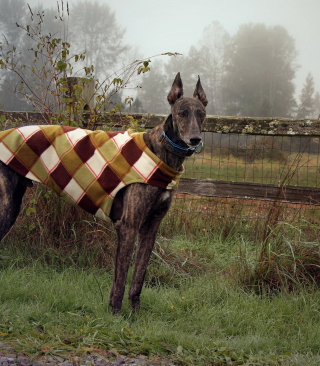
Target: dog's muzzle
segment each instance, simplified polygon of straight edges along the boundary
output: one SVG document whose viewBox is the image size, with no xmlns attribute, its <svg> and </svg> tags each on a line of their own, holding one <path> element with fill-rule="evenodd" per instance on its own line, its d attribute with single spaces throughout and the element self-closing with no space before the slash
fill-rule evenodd
<svg viewBox="0 0 320 366">
<path fill-rule="evenodd" d="M 179 145 L 175 143 L 166 135 L 164 131 L 163 130 L 162 135 L 160 141 L 168 151 L 172 152 L 172 153 L 181 157 L 186 157 L 190 156 L 194 153 L 201 153 L 203 149 L 203 143 L 201 140 L 199 144 L 192 148 L 190 147 L 186 148 Z"/>
</svg>

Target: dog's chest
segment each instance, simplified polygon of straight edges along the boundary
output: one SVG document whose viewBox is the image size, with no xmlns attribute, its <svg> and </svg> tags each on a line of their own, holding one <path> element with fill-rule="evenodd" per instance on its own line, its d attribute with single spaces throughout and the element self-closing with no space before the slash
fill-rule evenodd
<svg viewBox="0 0 320 366">
<path fill-rule="evenodd" d="M 162 193 L 160 197 L 160 202 L 165 202 L 170 200 L 171 199 L 171 195 L 169 191 L 166 191 Z"/>
</svg>

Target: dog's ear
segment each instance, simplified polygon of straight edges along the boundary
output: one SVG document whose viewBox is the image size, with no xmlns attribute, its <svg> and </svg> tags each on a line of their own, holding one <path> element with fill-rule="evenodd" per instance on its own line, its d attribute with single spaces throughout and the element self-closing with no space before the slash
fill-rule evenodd
<svg viewBox="0 0 320 366">
<path fill-rule="evenodd" d="M 196 86 L 193 96 L 194 98 L 198 98 L 202 103 L 205 107 L 206 105 L 207 107 L 208 101 L 206 97 L 205 93 L 203 89 L 200 81 L 200 77 L 198 75 L 198 80 Z"/>
<path fill-rule="evenodd" d="M 172 126 L 172 114 L 171 114 L 169 115 L 168 115 L 164 123 L 163 127 L 163 131 L 166 132 L 173 129 Z"/>
<path fill-rule="evenodd" d="M 178 99 L 182 97 L 183 95 L 183 86 L 182 81 L 180 76 L 180 72 L 177 74 L 172 85 L 172 87 L 167 97 L 167 99 L 170 105 L 173 105 L 176 101 Z"/>
</svg>

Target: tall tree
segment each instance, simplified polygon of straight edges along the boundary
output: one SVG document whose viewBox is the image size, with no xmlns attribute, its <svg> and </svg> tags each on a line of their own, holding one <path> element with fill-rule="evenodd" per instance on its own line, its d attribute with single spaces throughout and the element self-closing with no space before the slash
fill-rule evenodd
<svg viewBox="0 0 320 366">
<path fill-rule="evenodd" d="M 300 102 L 298 106 L 297 114 L 297 118 L 309 118 L 313 115 L 314 107 L 314 82 L 312 75 L 309 73 L 306 78 L 306 80 L 300 95 Z"/>
<path fill-rule="evenodd" d="M 144 113 L 145 111 L 143 107 L 143 105 L 141 101 L 138 97 L 136 97 L 131 105 L 127 105 L 126 107 L 126 111 L 130 113 L 130 112 L 135 113 Z"/>
<path fill-rule="evenodd" d="M 230 37 L 228 33 L 218 21 L 215 21 L 203 29 L 203 36 L 200 42 L 200 47 L 198 47 L 197 52 L 189 52 L 189 57 L 193 59 L 195 64 L 196 60 L 201 65 L 200 74 L 205 85 L 206 94 L 209 102 L 207 109 L 207 113 L 212 114 L 224 114 L 224 109 L 223 96 L 221 92 L 226 71 L 225 66 L 225 53 L 230 40 Z"/>
<path fill-rule="evenodd" d="M 123 44 L 123 38 L 125 31 L 117 23 L 115 13 L 111 11 L 110 6 L 97 0 L 80 0 L 75 3 L 70 11 L 70 39 L 73 49 L 73 53 L 77 54 L 86 51 L 85 67 L 89 67 L 94 64 L 95 69 L 94 73 L 97 78 L 101 79 L 107 76 L 115 66 L 120 56 L 124 51 L 128 50 L 128 46 Z"/>
<path fill-rule="evenodd" d="M 77 70 L 94 65 L 95 69 L 94 75 L 102 81 L 113 66 L 120 68 L 115 62 L 119 56 L 127 47 L 122 45 L 122 39 L 124 32 L 116 23 L 115 16 L 107 5 L 102 5 L 97 1 L 79 1 L 71 11 L 69 19 L 70 27 L 66 20 L 69 9 L 63 6 L 63 1 L 57 3 L 56 9 L 46 9 L 45 11 L 40 7 L 28 11 L 28 7 L 20 0 L 9 0 L 9 5 L 13 5 L 14 11 L 8 11 L 10 17 L 5 18 L 1 11 L 0 16 L 0 28 L 5 30 L 8 35 L 8 48 L 5 43 L 0 46 L 2 60 L 5 60 L 6 68 L 0 75 L 4 78 L 1 92 L 1 102 L 7 110 L 12 109 L 20 109 L 29 110 L 41 106 L 46 110 L 51 111 L 61 109 L 62 92 L 59 83 L 67 75 L 75 75 L 72 66 Z M 0 0 L 0 5 L 6 8 L 8 0 Z M 26 10 L 27 16 L 22 17 L 23 11 L 19 11 L 16 6 Z M 104 85 L 112 84 L 115 74 Z M 77 73 L 77 76 L 85 76 L 89 71 L 81 73 Z M 86 59 L 79 51 L 86 51 Z M 7 54 L 10 48 L 17 51 Z M 4 86 L 9 87 L 9 94 Z M 20 96 L 20 101 L 15 98 Z M 16 23 L 20 24 L 17 28 Z"/>
<path fill-rule="evenodd" d="M 141 87 L 138 91 L 138 98 L 143 103 L 139 107 L 140 111 L 142 110 L 143 112 L 164 114 L 169 111 L 169 106 L 166 97 L 169 91 L 168 84 L 163 71 L 164 66 L 162 60 L 156 60 L 152 62 L 151 70 L 143 76 Z M 136 111 L 132 109 L 133 113 Z"/>
<path fill-rule="evenodd" d="M 313 117 L 316 118 L 320 118 L 320 93 L 317 91 L 315 94 L 313 108 L 314 112 Z"/>
<path fill-rule="evenodd" d="M 183 89 L 185 95 L 190 95 L 190 93 L 194 91 L 192 89 L 192 85 L 193 73 L 197 73 L 197 69 L 190 70 L 190 64 L 188 55 L 180 55 L 176 57 L 171 57 L 168 62 L 164 64 L 164 67 L 162 71 L 164 80 L 165 78 L 168 87 L 172 81 L 177 73 L 180 72 L 183 83 Z"/>
<path fill-rule="evenodd" d="M 21 33 L 15 23 L 23 24 L 27 14 L 27 10 L 26 5 L 24 0 L 0 0 L 0 6 L 1 10 L 0 15 L 0 34 L 2 35 L 4 34 L 9 43 L 20 41 Z"/>
<path fill-rule="evenodd" d="M 296 68 L 295 61 L 297 54 L 294 40 L 282 26 L 278 26 L 268 27 L 263 24 L 247 24 L 240 27 L 238 31 L 230 43 L 226 55 L 226 67 L 227 72 L 224 82 L 224 95 L 227 104 L 226 113 L 234 115 L 265 116 L 290 116 L 295 105 L 294 96 L 294 86 L 293 82 Z"/>
<path fill-rule="evenodd" d="M 171 80 L 178 71 L 182 73 L 184 89 L 186 95 L 192 95 L 198 75 L 201 77 L 202 83 L 205 89 L 208 101 L 207 114 L 222 114 L 224 110 L 221 90 L 222 88 L 225 71 L 225 64 L 224 60 L 225 54 L 225 50 L 229 41 L 229 35 L 219 22 L 215 21 L 204 28 L 202 37 L 197 45 L 191 47 L 187 55 L 180 56 L 170 59 L 166 66 L 166 75 L 172 75 Z M 168 79 L 168 84 L 170 83 L 170 79 Z"/>
<path fill-rule="evenodd" d="M 59 7 L 59 2 L 56 10 L 52 9 L 43 10 L 42 6 L 31 8 L 25 4 L 20 4 L 24 17 L 14 15 L 15 20 L 8 29 L 8 34 L 12 34 L 12 28 L 16 29 L 17 36 L 13 39 L 8 40 L 6 47 L 2 47 L 1 53 L 3 65 L 5 65 L 3 85 L 1 93 L 1 98 L 4 102 L 4 108 L 8 110 L 30 110 L 41 106 L 43 110 L 52 111 L 57 103 L 54 96 L 57 89 L 58 81 L 63 75 L 59 71 L 57 66 L 62 57 L 63 48 L 68 49 L 62 45 L 65 41 L 63 33 L 65 24 L 63 18 L 63 12 Z M 12 2 L 19 3 L 21 0 L 12 0 Z"/>
<path fill-rule="evenodd" d="M 0 33 L 3 37 L 0 41 L 1 48 L 0 57 L 9 57 L 6 53 L 11 49 L 11 43 L 15 45 L 18 50 L 23 43 L 23 38 L 20 30 L 16 24 L 24 24 L 27 14 L 27 8 L 25 2 L 22 0 L 0 0 Z M 4 70 L 0 70 L 0 107 L 4 107 L 9 110 L 19 109 L 19 101 L 12 98 L 12 94 L 8 93 L 8 90 L 14 90 L 18 84 L 18 79 L 15 75 Z"/>
</svg>

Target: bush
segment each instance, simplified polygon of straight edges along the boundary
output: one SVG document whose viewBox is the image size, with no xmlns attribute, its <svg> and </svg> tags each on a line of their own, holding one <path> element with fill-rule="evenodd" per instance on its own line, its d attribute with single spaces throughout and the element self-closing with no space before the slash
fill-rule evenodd
<svg viewBox="0 0 320 366">
<path fill-rule="evenodd" d="M 309 288 L 320 288 L 320 250 L 319 243 L 303 242 L 286 239 L 280 233 L 272 238 L 267 238 L 257 253 L 257 257 L 254 261 L 247 253 L 241 253 L 237 262 L 236 271 L 239 282 L 245 289 L 261 294 L 276 294 L 280 292 L 298 292 L 302 289 Z"/>
</svg>

